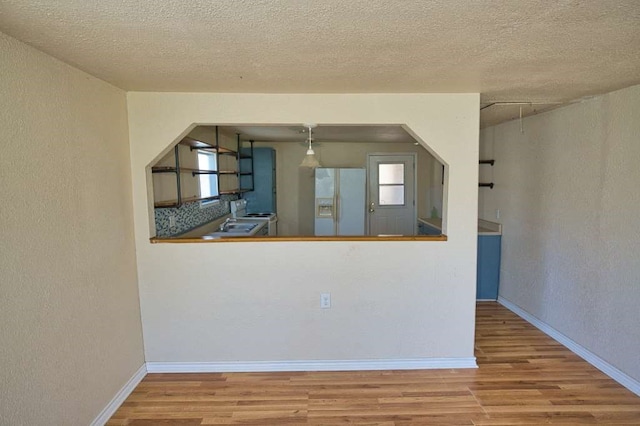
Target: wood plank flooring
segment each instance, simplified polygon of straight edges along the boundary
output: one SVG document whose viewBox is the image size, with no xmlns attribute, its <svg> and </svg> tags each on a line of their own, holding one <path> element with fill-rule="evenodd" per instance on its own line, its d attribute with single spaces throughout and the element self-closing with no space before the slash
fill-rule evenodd
<svg viewBox="0 0 640 426">
<path fill-rule="evenodd" d="M 495 302 L 478 302 L 475 351 L 480 369 L 338 372 L 173 374 L 148 374 L 107 424 L 112 425 L 158 425 L 162 424 L 193 425 L 238 424 L 257 425 L 320 425 L 353 424 L 390 426 L 403 425 L 472 425 L 591 424 L 640 425 L 640 398 L 624 388 L 558 343 Z"/>
</svg>

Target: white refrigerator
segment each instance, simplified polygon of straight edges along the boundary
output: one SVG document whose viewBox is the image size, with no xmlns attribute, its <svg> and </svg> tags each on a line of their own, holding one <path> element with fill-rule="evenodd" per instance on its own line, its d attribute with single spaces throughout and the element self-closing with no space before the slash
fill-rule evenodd
<svg viewBox="0 0 640 426">
<path fill-rule="evenodd" d="M 327 236 L 340 235 L 344 236 L 365 235 L 366 181 L 366 170 L 362 168 L 316 168 L 315 173 L 315 221 L 314 232 L 316 236 Z"/>
</svg>

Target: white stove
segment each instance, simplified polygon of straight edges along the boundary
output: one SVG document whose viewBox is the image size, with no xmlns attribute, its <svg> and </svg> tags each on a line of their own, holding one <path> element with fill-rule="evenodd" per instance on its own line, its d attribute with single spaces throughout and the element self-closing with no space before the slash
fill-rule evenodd
<svg viewBox="0 0 640 426">
<path fill-rule="evenodd" d="M 268 221 L 268 236 L 277 236 L 277 217 L 275 213 L 246 213 L 247 200 L 238 199 L 240 200 L 236 200 L 230 201 L 230 206 L 232 217 L 238 220 L 264 221 Z"/>
</svg>

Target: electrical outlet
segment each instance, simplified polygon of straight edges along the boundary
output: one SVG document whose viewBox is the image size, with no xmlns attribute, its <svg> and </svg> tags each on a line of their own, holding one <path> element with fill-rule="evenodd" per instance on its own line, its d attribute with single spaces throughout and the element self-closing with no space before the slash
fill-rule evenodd
<svg viewBox="0 0 640 426">
<path fill-rule="evenodd" d="M 169 227 L 175 227 L 176 225 L 176 216 L 174 215 L 170 215 L 169 218 Z"/>
<path fill-rule="evenodd" d="M 320 308 L 322 309 L 326 309 L 331 308 L 331 297 L 330 293 L 322 293 L 320 296 Z"/>
</svg>

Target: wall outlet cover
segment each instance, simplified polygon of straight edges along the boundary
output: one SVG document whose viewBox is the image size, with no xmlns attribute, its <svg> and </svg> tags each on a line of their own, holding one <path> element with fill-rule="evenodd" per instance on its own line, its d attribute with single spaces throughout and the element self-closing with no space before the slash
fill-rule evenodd
<svg viewBox="0 0 640 426">
<path fill-rule="evenodd" d="M 330 293 L 322 293 L 320 296 L 320 308 L 322 309 L 326 309 L 331 308 L 331 297 Z"/>
</svg>

